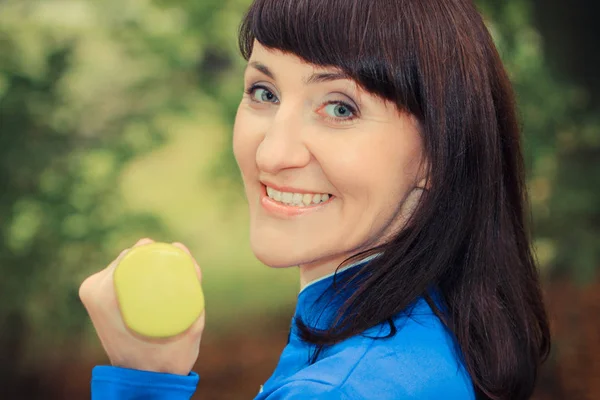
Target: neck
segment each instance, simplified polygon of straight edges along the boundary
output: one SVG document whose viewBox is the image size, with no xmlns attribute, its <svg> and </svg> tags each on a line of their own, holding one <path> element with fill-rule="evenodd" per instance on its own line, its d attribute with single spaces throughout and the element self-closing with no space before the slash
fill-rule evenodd
<svg viewBox="0 0 600 400">
<path fill-rule="evenodd" d="M 342 262 L 348 258 L 348 256 L 336 257 L 328 260 L 304 264 L 299 266 L 300 274 L 300 292 L 308 286 L 333 275 Z M 351 268 L 363 262 L 369 261 L 377 256 L 379 254 L 375 254 L 361 259 L 345 266 L 339 269 L 338 272 Z"/>
<path fill-rule="evenodd" d="M 334 273 L 343 260 L 344 259 L 336 258 L 324 262 L 312 263 L 304 264 L 299 266 L 300 274 L 300 292 L 309 284 Z"/>
</svg>

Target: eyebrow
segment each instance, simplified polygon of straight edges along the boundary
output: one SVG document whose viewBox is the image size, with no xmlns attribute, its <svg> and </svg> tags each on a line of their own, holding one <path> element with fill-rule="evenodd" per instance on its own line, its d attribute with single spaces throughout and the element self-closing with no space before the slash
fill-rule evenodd
<svg viewBox="0 0 600 400">
<path fill-rule="evenodd" d="M 323 73 L 318 73 L 312 74 L 309 78 L 304 80 L 305 85 L 309 85 L 319 83 L 335 81 L 336 80 L 347 80 L 352 78 L 348 74 L 341 72 L 327 72 Z M 254 61 L 249 63 L 249 66 L 251 66 L 273 80 L 276 80 L 275 75 L 267 66 L 259 62 Z"/>
<path fill-rule="evenodd" d="M 274 80 L 276 80 L 275 75 L 271 72 L 269 68 L 263 64 L 255 61 L 249 63 L 249 66 L 251 66 L 265 75 Z"/>
</svg>

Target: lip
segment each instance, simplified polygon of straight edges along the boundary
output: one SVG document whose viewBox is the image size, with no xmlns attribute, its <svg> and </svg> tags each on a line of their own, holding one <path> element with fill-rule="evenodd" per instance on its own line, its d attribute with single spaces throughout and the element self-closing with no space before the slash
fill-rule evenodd
<svg viewBox="0 0 600 400">
<path fill-rule="evenodd" d="M 268 212 L 286 218 L 294 217 L 321 210 L 326 206 L 330 204 L 336 197 L 332 196 L 325 202 L 311 205 L 303 207 L 291 206 L 286 205 L 280 202 L 277 202 L 269 197 L 266 192 L 266 186 L 261 183 L 261 193 L 260 202 L 262 207 Z M 301 191 L 297 191 L 294 193 L 310 193 L 312 192 Z M 275 187 L 274 187 L 269 184 L 269 186 L 276 190 L 281 190 Z M 280 191 L 286 191 L 285 189 Z"/>
<path fill-rule="evenodd" d="M 279 186 L 265 180 L 259 180 L 260 182 L 263 186 L 267 186 L 278 191 L 283 192 L 297 193 L 304 194 L 311 194 L 326 193 L 328 192 L 313 191 L 302 189 L 295 188 L 284 186 Z"/>
</svg>

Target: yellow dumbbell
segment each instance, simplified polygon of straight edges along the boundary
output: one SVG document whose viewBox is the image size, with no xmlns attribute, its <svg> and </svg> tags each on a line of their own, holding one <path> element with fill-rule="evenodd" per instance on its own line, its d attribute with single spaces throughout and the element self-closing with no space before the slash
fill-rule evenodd
<svg viewBox="0 0 600 400">
<path fill-rule="evenodd" d="M 204 309 L 204 297 L 192 257 L 183 250 L 171 244 L 155 242 L 133 248 L 121 259 L 114 272 L 114 284 L 119 305 L 124 322 L 133 331 L 143 336 L 154 338 L 164 338 L 178 335 L 192 326 Z"/>
</svg>

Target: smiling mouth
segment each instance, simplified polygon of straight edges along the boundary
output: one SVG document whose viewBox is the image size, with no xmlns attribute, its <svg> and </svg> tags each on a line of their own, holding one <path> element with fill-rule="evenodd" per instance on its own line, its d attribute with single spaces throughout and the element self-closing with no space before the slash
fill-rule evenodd
<svg viewBox="0 0 600 400">
<path fill-rule="evenodd" d="M 299 207 L 306 207 L 318 205 L 331 200 L 333 196 L 327 193 L 302 193 L 284 192 L 276 190 L 265 185 L 267 196 L 274 201 L 285 205 Z"/>
</svg>

